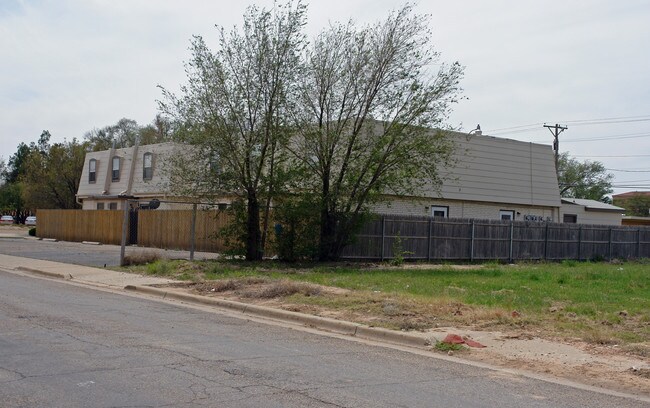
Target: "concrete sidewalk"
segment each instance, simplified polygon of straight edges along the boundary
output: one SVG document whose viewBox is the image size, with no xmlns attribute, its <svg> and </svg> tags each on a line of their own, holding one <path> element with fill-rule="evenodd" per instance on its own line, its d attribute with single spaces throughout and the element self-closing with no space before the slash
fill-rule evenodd
<svg viewBox="0 0 650 408">
<path fill-rule="evenodd" d="M 0 268 L 31 272 L 57 278 L 72 279 L 76 282 L 121 289 L 128 285 L 141 286 L 172 283 L 177 281 L 164 278 L 144 276 L 135 274 L 115 271 L 109 269 L 99 268 L 34 259 L 0 254 Z"/>
</svg>

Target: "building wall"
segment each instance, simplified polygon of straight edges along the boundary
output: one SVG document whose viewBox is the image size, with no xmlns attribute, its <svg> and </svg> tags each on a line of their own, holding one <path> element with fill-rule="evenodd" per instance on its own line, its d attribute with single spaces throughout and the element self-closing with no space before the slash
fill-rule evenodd
<svg viewBox="0 0 650 408">
<path fill-rule="evenodd" d="M 560 197 L 555 168 L 553 152 L 551 146 L 480 135 L 471 135 L 455 132 L 446 132 L 455 146 L 454 157 L 455 163 L 448 167 L 440 167 L 438 173 L 444 181 L 438 193 L 433 187 L 427 188 L 419 195 L 434 198 L 439 196 L 450 200 L 473 202 L 514 204 L 522 206 L 545 207 L 560 207 Z"/>
<path fill-rule="evenodd" d="M 475 202 L 452 200 L 421 198 L 407 198 L 389 197 L 385 201 L 376 204 L 371 207 L 371 211 L 381 214 L 394 215 L 420 216 L 431 215 L 431 206 L 445 206 L 449 208 L 448 217 L 451 218 L 500 219 L 500 210 L 514 211 L 516 221 L 525 221 L 527 216 L 535 216 L 544 220 L 549 221 L 558 222 L 559 209 L 554 207 L 532 206 L 484 202 Z"/>
<path fill-rule="evenodd" d="M 565 214 L 577 215 L 577 224 L 610 225 L 622 225 L 622 214 L 620 213 L 599 211 L 587 211 L 584 206 L 572 204 L 563 203 L 560 210 L 561 216 L 559 222 L 562 222 Z"/>
<path fill-rule="evenodd" d="M 115 198 L 119 195 L 136 196 L 144 200 L 154 198 L 162 200 L 167 197 L 167 189 L 169 182 L 169 176 L 165 166 L 171 156 L 177 153 L 177 145 L 170 143 L 148 145 L 87 153 L 86 156 L 77 194 L 78 199 L 83 202 L 82 209 L 96 209 L 98 201 L 105 203 L 105 208 L 108 209 L 108 204 L 123 201 Z M 145 153 L 152 153 L 152 165 L 153 171 L 151 180 L 145 180 L 143 176 L 143 162 Z M 116 156 L 121 158 L 120 178 L 116 181 L 112 181 L 112 159 Z M 94 183 L 89 182 L 89 163 L 91 159 L 96 159 L 96 179 Z M 117 208 L 122 208 L 120 203 Z"/>
</svg>

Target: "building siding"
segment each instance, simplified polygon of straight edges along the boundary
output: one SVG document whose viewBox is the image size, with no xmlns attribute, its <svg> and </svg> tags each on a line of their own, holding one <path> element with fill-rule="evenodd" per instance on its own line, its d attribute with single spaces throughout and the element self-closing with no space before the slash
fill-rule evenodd
<svg viewBox="0 0 650 408">
<path fill-rule="evenodd" d="M 442 206 L 449 207 L 448 218 L 499 219 L 500 210 L 514 211 L 516 220 L 524 221 L 527 215 L 533 215 L 545 219 L 549 218 L 554 222 L 558 222 L 559 209 L 553 207 L 527 206 L 500 203 L 476 202 L 440 199 L 387 197 L 386 199 L 371 206 L 370 210 L 375 213 L 389 215 L 422 216 L 427 216 L 431 215 L 431 206 Z"/>
<path fill-rule="evenodd" d="M 622 225 L 622 213 L 597 211 L 587 211 L 583 205 L 563 203 L 560 210 L 561 216 L 560 221 L 561 223 L 565 214 L 576 215 L 578 224 L 614 225 Z"/>
</svg>

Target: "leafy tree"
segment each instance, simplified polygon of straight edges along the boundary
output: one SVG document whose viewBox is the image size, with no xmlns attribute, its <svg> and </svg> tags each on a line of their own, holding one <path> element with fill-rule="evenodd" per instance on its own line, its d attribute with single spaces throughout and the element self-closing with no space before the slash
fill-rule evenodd
<svg viewBox="0 0 650 408">
<path fill-rule="evenodd" d="M 38 145 L 32 143 L 30 151 L 24 161 L 25 172 L 19 177 L 23 187 L 23 195 L 26 207 L 34 209 L 39 208 L 43 209 L 48 208 L 68 209 L 79 208 L 75 196 L 77 192 L 84 163 L 85 154 L 88 147 L 87 143 L 80 143 L 75 139 L 69 142 L 49 144 L 49 131 L 45 137 L 42 135 Z"/>
<path fill-rule="evenodd" d="M 386 193 L 408 194 L 425 185 L 439 184 L 438 166 L 449 161 L 452 147 L 442 133 L 430 129 L 442 126 L 460 90 L 459 85 L 463 70 L 458 63 L 438 65 L 439 54 L 433 51 L 427 26 L 428 17 L 414 14 L 412 6 L 406 5 L 377 24 L 360 28 L 351 23 L 334 25 L 320 34 L 309 49 L 299 83 L 300 95 L 298 106 L 303 108 L 295 118 L 298 137 L 289 147 L 310 176 L 304 184 L 305 191 L 317 191 L 320 198 L 320 242 L 319 259 L 324 260 L 337 258 L 359 224 L 370 204 Z M 436 72 L 432 66 L 440 66 Z"/>
<path fill-rule="evenodd" d="M 612 185 L 613 175 L 607 172 L 603 163 L 596 161 L 580 161 L 570 156 L 568 152 L 560 153 L 558 161 L 558 180 L 561 196 L 566 197 L 586 199 L 590 199 L 608 203 L 612 200 L 607 196 L 613 192 Z"/>
<path fill-rule="evenodd" d="M 626 208 L 626 215 L 646 217 L 650 216 L 650 196 L 641 194 L 637 194 L 629 198 L 619 201 L 615 200 L 614 204 Z"/>
<path fill-rule="evenodd" d="M 16 183 L 6 183 L 0 187 L 0 212 L 3 215 L 12 215 L 16 217 L 18 222 L 21 222 L 27 216 L 23 199 L 22 198 L 22 188 L 20 183 L 14 182 Z"/>
<path fill-rule="evenodd" d="M 158 114 L 150 125 L 140 126 L 135 120 L 124 118 L 120 119 L 116 124 L 107 126 L 100 129 L 93 129 L 85 134 L 84 138 L 88 143 L 92 151 L 98 151 L 111 149 L 114 140 L 117 148 L 121 148 L 134 146 L 137 139 L 141 145 L 160 143 L 171 140 L 171 125 L 168 120 Z"/>
<path fill-rule="evenodd" d="M 192 59 L 186 64 L 187 85 L 183 86 L 179 97 L 164 89 L 160 109 L 178 124 L 174 137 L 177 141 L 194 145 L 193 158 L 184 158 L 175 163 L 172 184 L 187 194 L 194 196 L 224 194 L 237 196 L 245 202 L 245 234 L 246 260 L 261 259 L 264 240 L 260 225 L 260 211 L 265 209 L 264 219 L 268 221 L 268 210 L 277 185 L 280 164 L 283 159 L 281 146 L 285 144 L 287 135 L 286 129 L 289 113 L 293 108 L 291 94 L 298 72 L 300 57 L 305 41 L 302 29 L 305 23 L 306 7 L 299 1 L 295 6 L 290 2 L 283 6 L 277 4 L 273 10 L 250 7 L 244 16 L 244 25 L 229 32 L 220 27 L 218 49 L 212 52 L 201 37 L 194 37 L 191 43 Z"/>
<path fill-rule="evenodd" d="M 3 175 L 3 177 L 8 184 L 12 184 L 17 182 L 20 176 L 25 173 L 24 163 L 31 150 L 29 145 L 22 142 L 18 146 L 16 152 L 10 158 L 6 169 Z"/>
</svg>

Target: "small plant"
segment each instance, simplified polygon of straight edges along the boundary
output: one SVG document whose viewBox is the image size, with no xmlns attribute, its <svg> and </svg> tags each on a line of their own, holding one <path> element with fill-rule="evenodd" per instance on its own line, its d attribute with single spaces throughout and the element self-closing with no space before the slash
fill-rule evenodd
<svg viewBox="0 0 650 408">
<path fill-rule="evenodd" d="M 147 265 L 146 269 L 148 274 L 155 275 L 160 275 L 165 276 L 171 274 L 173 270 L 172 265 L 168 260 L 163 259 Z"/>
<path fill-rule="evenodd" d="M 399 231 L 394 240 L 392 248 L 393 250 L 393 256 L 390 262 L 391 266 L 400 266 L 404 264 L 405 259 L 405 255 L 413 254 L 413 252 L 404 250 L 402 241 Z"/>
<path fill-rule="evenodd" d="M 36 228 L 34 227 L 32 228 L 30 228 L 28 232 L 29 236 L 36 236 Z"/>
<path fill-rule="evenodd" d="M 145 252 L 140 252 L 129 254 L 124 257 L 124 266 L 135 265 L 140 265 L 151 264 L 155 262 L 161 258 L 157 253 L 153 251 L 143 251 Z"/>
<path fill-rule="evenodd" d="M 435 350 L 443 352 L 456 351 L 465 350 L 467 349 L 464 345 L 460 344 L 452 343 L 448 343 L 440 341 L 436 341 L 435 347 L 434 345 Z"/>
</svg>

